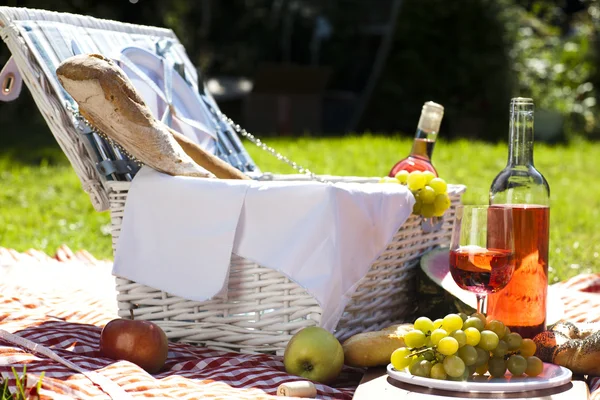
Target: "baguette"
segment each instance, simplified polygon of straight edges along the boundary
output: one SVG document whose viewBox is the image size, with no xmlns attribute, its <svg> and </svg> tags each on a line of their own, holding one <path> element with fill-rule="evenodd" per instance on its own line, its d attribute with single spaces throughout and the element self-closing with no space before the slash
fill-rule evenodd
<svg viewBox="0 0 600 400">
<path fill-rule="evenodd" d="M 72 56 L 60 64 L 56 72 L 60 83 L 79 105 L 80 113 L 97 129 L 123 147 L 126 151 L 145 164 L 161 172 L 173 175 L 200 177 L 215 177 L 237 179 L 248 179 L 246 175 L 201 148 L 190 140 L 182 141 L 180 133 L 177 139 L 167 126 L 153 117 L 150 111 L 125 74 L 113 61 L 97 54 Z M 196 155 L 195 160 L 187 154 L 179 143 L 184 141 L 187 149 Z"/>
<path fill-rule="evenodd" d="M 387 328 L 387 330 L 360 333 L 350 337 L 342 345 L 344 352 L 344 361 L 346 365 L 357 367 L 371 367 L 389 364 L 391 355 L 396 349 L 405 346 L 404 339 L 404 334 L 412 328 L 412 324 L 401 325 Z"/>
<path fill-rule="evenodd" d="M 537 335 L 533 339 L 537 347 L 535 355 L 545 362 L 550 362 L 568 368 L 575 374 L 590 375 L 600 375 L 600 326 L 596 325 L 588 324 L 577 325 L 569 322 L 560 322 L 555 325 L 549 330 L 543 332 Z"/>
</svg>

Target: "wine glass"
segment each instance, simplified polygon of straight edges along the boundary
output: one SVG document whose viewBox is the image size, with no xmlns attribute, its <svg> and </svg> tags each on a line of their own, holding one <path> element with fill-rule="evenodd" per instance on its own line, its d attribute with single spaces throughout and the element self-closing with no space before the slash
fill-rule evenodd
<svg viewBox="0 0 600 400">
<path fill-rule="evenodd" d="M 454 280 L 460 288 L 475 293 L 477 300 L 477 312 L 483 313 L 486 295 L 500 290 L 508 284 L 514 272 L 514 249 L 512 209 L 508 207 L 480 205 L 474 206 L 458 206 L 456 210 L 456 216 L 453 228 L 450 247 L 450 271 Z"/>
</svg>

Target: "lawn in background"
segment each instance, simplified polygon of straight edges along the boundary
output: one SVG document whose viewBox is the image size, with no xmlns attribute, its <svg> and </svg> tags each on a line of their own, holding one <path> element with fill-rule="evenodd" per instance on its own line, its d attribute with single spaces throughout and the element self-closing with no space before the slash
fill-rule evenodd
<svg viewBox="0 0 600 400">
<path fill-rule="evenodd" d="M 40 249 L 52 254 L 59 245 L 65 243 L 75 250 L 85 248 L 97 257 L 105 259 L 112 258 L 109 214 L 95 212 L 77 177 L 63 156 L 51 165 L 43 162 L 38 166 L 18 162 L 13 156 L 0 156 L 0 246 L 9 247 L 22 251 L 32 248 Z M 566 146 L 535 145 L 535 164 L 551 184 L 550 281 L 561 280 L 583 272 L 600 272 L 600 231 L 598 227 L 600 204 L 600 176 L 596 174 L 600 151 L 600 143 L 576 142 Z M 407 154 L 411 145 L 410 139 L 364 135 L 355 137 L 333 138 L 268 139 L 268 143 L 293 160 L 317 173 L 341 175 L 384 176 L 397 160 Z M 463 140 L 451 142 L 441 140 L 436 146 L 433 158 L 439 174 L 449 182 L 466 184 L 468 188 L 463 201 L 468 204 L 486 203 L 490 184 L 495 175 L 505 166 L 507 155 L 506 145 Z M 292 169 L 266 152 L 248 143 L 248 150 L 262 170 L 277 173 L 293 173 Z"/>
</svg>

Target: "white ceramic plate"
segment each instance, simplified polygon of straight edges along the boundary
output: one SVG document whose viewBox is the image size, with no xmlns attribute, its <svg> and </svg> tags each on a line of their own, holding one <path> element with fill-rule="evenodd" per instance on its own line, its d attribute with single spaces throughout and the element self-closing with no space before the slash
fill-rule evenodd
<svg viewBox="0 0 600 400">
<path fill-rule="evenodd" d="M 390 377 L 404 383 L 438 389 L 463 392 L 519 392 L 557 387 L 570 382 L 572 377 L 571 371 L 563 367 L 552 364 L 544 363 L 544 370 L 538 377 L 513 377 L 508 373 L 502 378 L 492 378 L 488 376 L 475 376 L 466 381 L 455 381 L 441 380 L 419 377 L 411 375 L 408 371 L 396 371 L 390 363 L 387 367 L 387 372 Z"/>
</svg>

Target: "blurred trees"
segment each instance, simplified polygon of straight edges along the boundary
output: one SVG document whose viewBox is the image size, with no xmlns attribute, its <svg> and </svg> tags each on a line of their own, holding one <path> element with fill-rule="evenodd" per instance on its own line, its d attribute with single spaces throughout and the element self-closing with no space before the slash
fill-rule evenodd
<svg viewBox="0 0 600 400">
<path fill-rule="evenodd" d="M 360 125 L 361 129 L 387 132 L 404 131 L 412 135 L 423 101 L 436 100 L 447 108 L 442 128 L 446 137 L 466 136 L 494 140 L 506 138 L 508 101 L 513 95 L 532 96 L 539 108 L 556 111 L 565 118 L 565 133 L 599 137 L 598 104 L 600 72 L 597 67 L 600 54 L 600 0 L 404 0 L 398 20 L 391 53 Z M 380 38 L 363 34 L 370 22 L 385 22 L 389 0 L 342 0 L 330 1 L 308 0 L 169 0 L 106 0 L 98 3 L 81 0 L 5 0 L 8 5 L 76 13 L 134 23 L 172 28 L 187 49 L 191 59 L 207 75 L 240 75 L 252 77 L 258 62 L 293 62 L 303 64 L 317 63 L 331 66 L 334 72 L 331 89 L 359 92 L 366 83 Z M 37 131 L 45 142 L 53 142 L 26 89 L 21 98 L 12 104 L 0 104 L 0 124 L 3 128 L 4 143 L 22 141 L 21 132 L 26 132 L 29 139 Z M 320 40 L 316 40 L 319 25 L 331 28 Z M 0 63 L 8 59 L 6 46 L 0 46 Z"/>
</svg>

